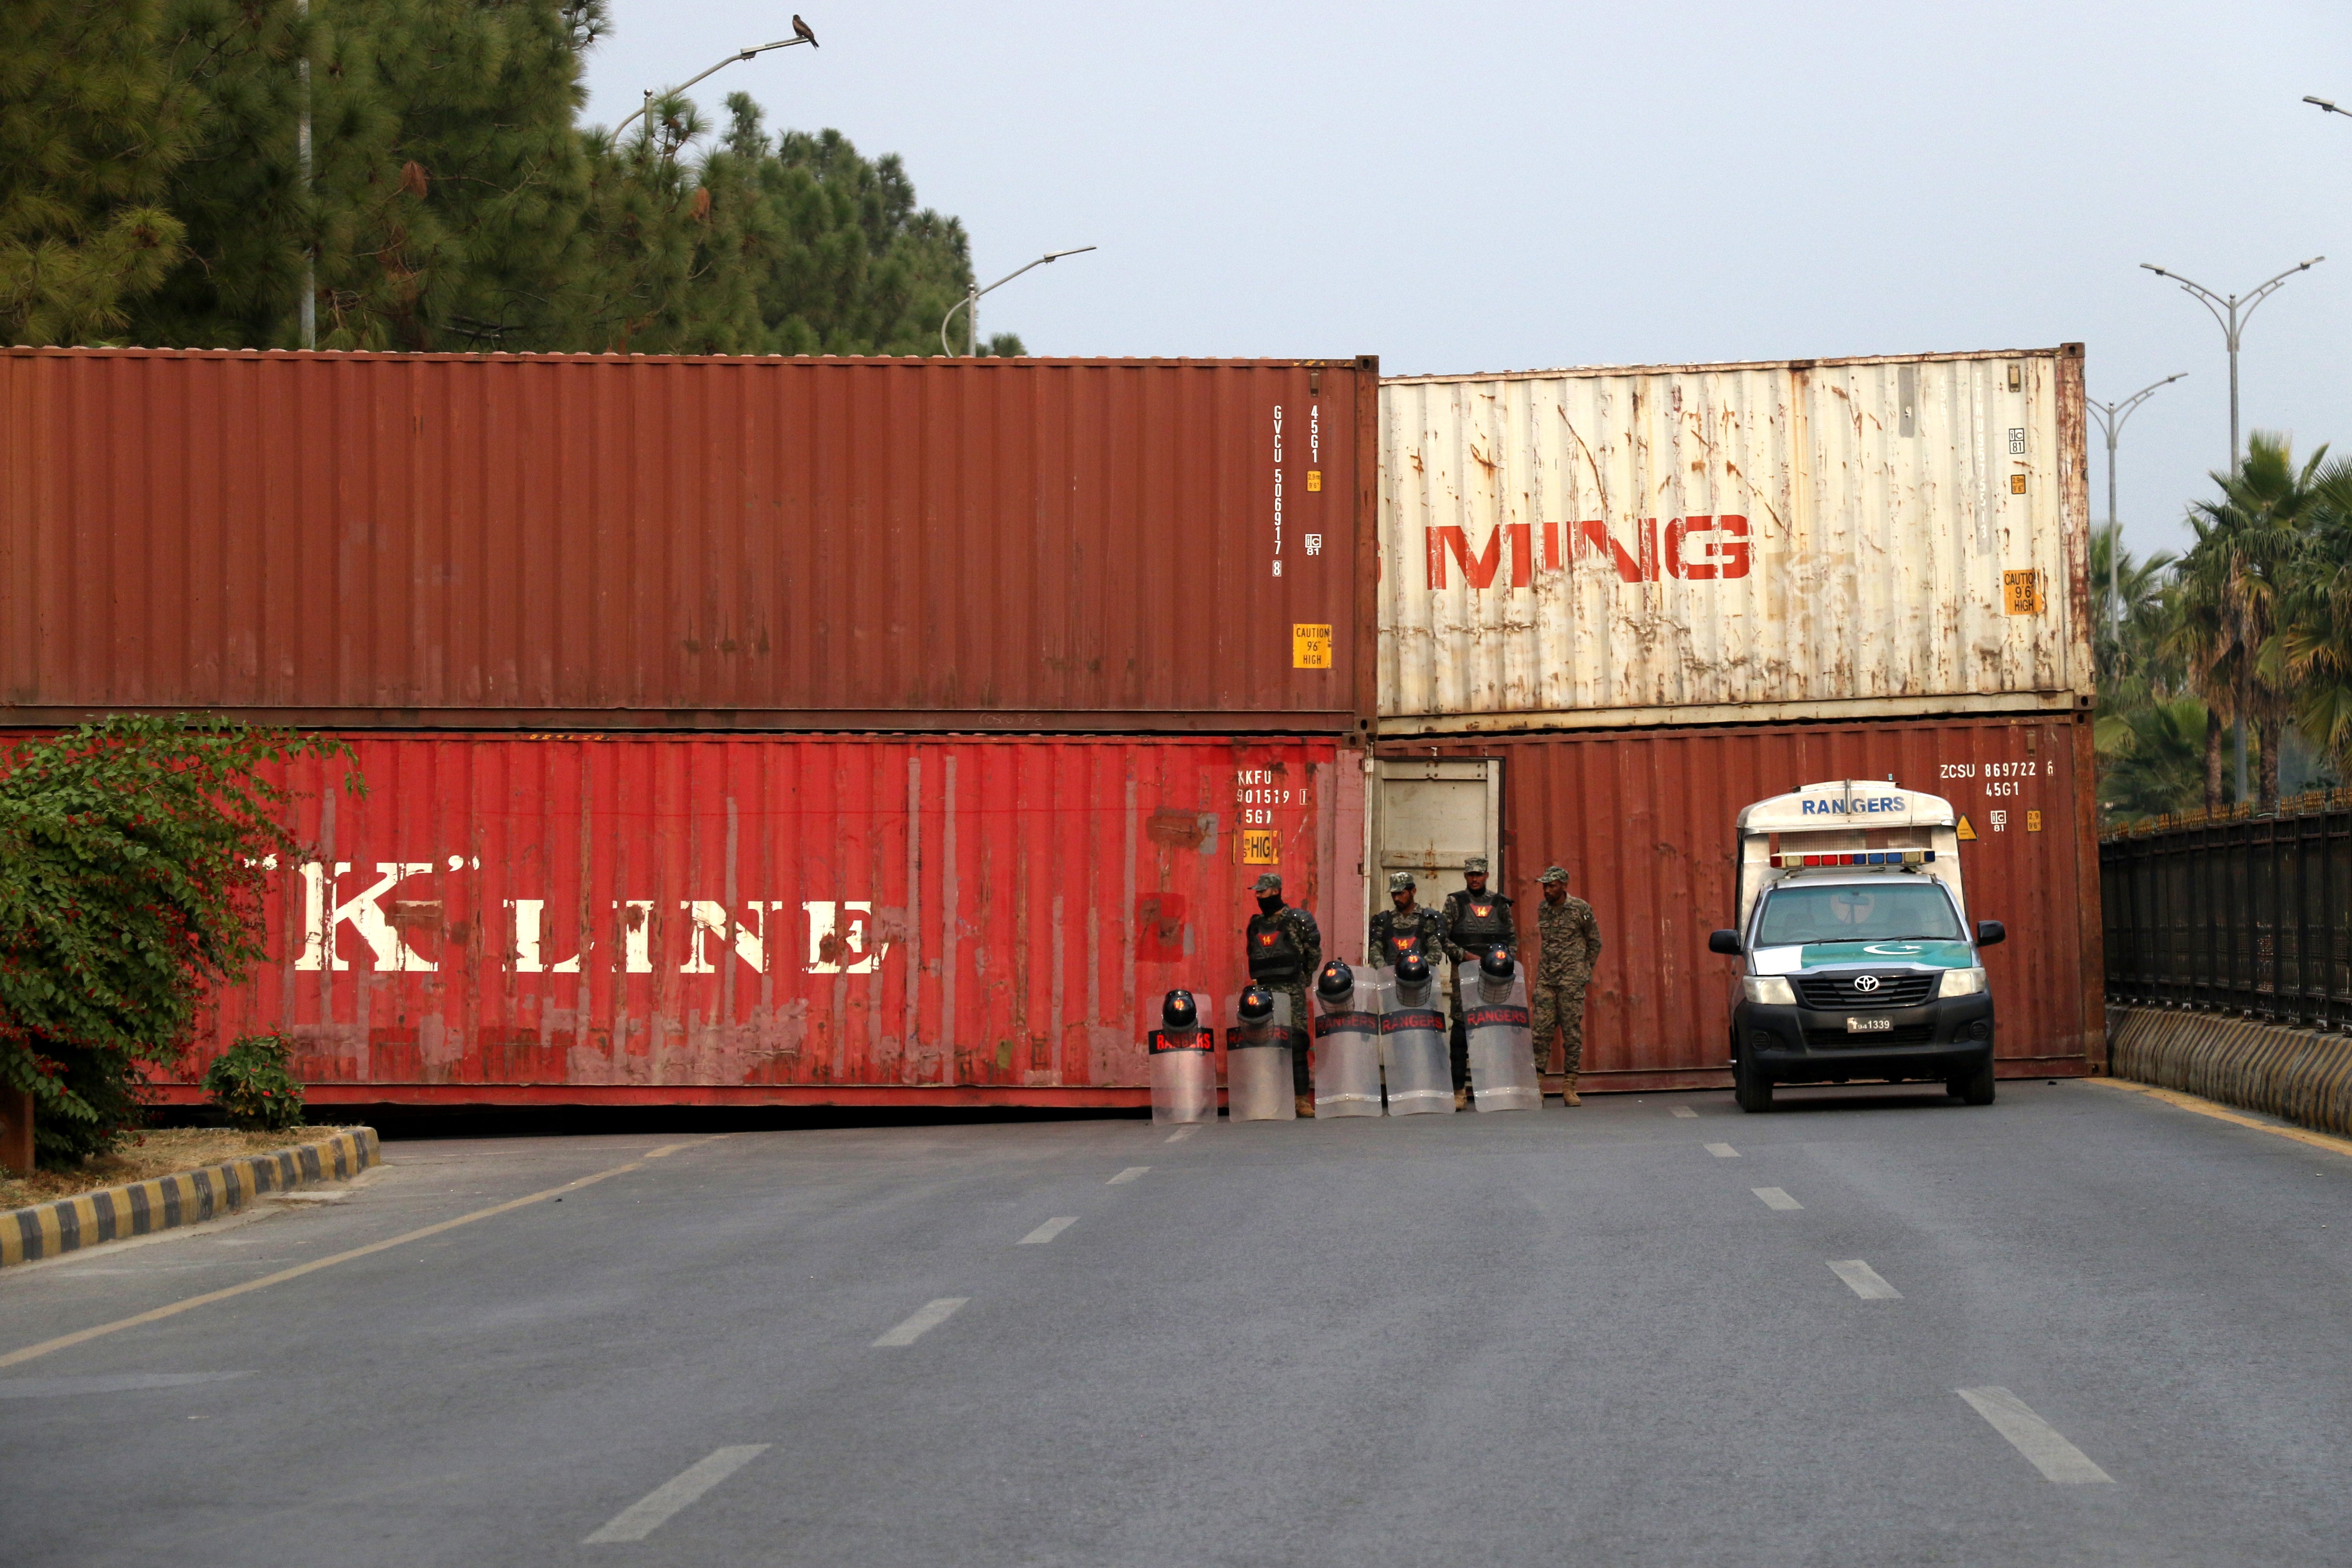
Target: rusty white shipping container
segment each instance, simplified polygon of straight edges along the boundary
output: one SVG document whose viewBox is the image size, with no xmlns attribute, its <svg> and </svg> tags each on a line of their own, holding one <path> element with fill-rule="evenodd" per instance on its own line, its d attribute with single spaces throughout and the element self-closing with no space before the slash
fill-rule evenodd
<svg viewBox="0 0 2352 1568">
<path fill-rule="evenodd" d="M 288 1034 L 315 1103 L 663 1104 L 902 1103 L 1119 1106 L 1149 1100 L 1143 1041 L 1168 988 L 1192 988 L 1212 1017 L 1246 981 L 1241 938 L 1255 877 L 1273 869 L 1328 931 L 1361 931 L 1362 757 L 1329 740 L 417 735 L 351 735 L 365 795 L 345 791 L 342 761 L 281 766 L 310 857 L 275 869 L 268 963 L 224 994 L 165 1098 L 190 1102 L 206 1062 L 241 1034 Z"/>
<path fill-rule="evenodd" d="M 1382 384 L 1378 615 L 1381 731 L 1390 734 L 2076 709 L 2091 700 L 2083 349 L 1397 378 Z"/>
</svg>

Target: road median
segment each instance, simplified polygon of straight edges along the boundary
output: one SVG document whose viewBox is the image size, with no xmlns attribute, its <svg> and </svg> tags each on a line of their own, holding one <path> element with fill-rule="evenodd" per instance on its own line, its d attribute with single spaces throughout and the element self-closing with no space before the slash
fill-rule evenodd
<svg viewBox="0 0 2352 1568">
<path fill-rule="evenodd" d="M 262 1194 L 351 1178 L 381 1161 L 378 1137 L 372 1128 L 342 1130 L 307 1142 L 0 1212 L 0 1267 L 58 1257 L 88 1247 L 218 1218 L 240 1209 Z"/>
</svg>

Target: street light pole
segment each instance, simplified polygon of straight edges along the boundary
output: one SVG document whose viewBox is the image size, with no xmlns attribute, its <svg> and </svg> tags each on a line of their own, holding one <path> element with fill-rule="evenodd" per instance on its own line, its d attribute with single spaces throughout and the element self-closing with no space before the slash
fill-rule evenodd
<svg viewBox="0 0 2352 1568">
<path fill-rule="evenodd" d="M 742 49 L 730 56 L 671 90 L 680 94 L 728 66 L 751 59 L 762 53 L 803 44 L 815 45 L 816 41 L 813 35 L 797 37 Z M 623 132 L 635 120 L 648 115 L 655 95 L 649 89 L 645 94 L 644 103 L 618 124 L 612 134 L 616 144 Z"/>
<path fill-rule="evenodd" d="M 2224 330 L 2230 369 L 2230 420 L 2231 451 L 2229 471 L 2235 475 L 2240 458 L 2239 353 L 2243 328 L 2259 304 L 2294 275 L 2326 259 L 2321 256 L 2307 259 L 2269 279 L 2244 295 L 2221 296 L 2206 288 L 2154 264 L 2141 264 L 2142 268 L 2176 283 L 2207 307 Z"/>
<path fill-rule="evenodd" d="M 2120 593 L 2120 548 L 2117 510 L 2116 465 L 2118 437 L 2128 416 L 2157 390 L 2184 377 L 2187 373 L 2179 373 L 2144 388 L 2120 402 L 2103 403 L 2086 399 L 2089 407 L 2100 421 L 2105 439 L 2108 461 L 2111 612 L 2114 629 L 2119 643 L 2123 607 Z"/>
<path fill-rule="evenodd" d="M 2322 255 L 2305 261 L 2268 279 L 2245 295 L 2220 296 L 2204 287 L 2153 264 L 2141 264 L 2144 268 L 2177 283 L 2202 303 L 2223 327 L 2229 360 L 2231 454 L 2228 473 L 2235 477 L 2240 462 L 2239 353 L 2242 330 L 2256 307 L 2288 279 L 2326 258 Z M 2232 721 L 2237 798 L 2242 804 L 2248 790 L 2248 762 L 2245 740 L 2245 717 L 2242 710 Z"/>
<path fill-rule="evenodd" d="M 980 298 L 1013 280 L 1034 268 L 1052 262 L 1061 258 L 1098 249 L 1095 245 L 1045 254 L 984 288 L 975 286 L 969 289 L 965 297 L 950 307 L 942 319 L 940 336 L 944 353 L 953 355 L 954 352 L 948 337 L 948 328 L 958 310 L 967 311 L 967 355 L 977 356 L 977 308 Z"/>
</svg>

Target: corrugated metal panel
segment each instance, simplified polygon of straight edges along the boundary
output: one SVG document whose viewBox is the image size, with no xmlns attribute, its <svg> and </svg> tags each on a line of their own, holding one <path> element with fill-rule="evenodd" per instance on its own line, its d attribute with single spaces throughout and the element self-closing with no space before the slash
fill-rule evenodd
<svg viewBox="0 0 2352 1568">
<path fill-rule="evenodd" d="M 1377 372 L 1373 363 L 430 356 L 18 350 L 0 354 L 0 718 L 52 723 L 110 709 L 206 709 L 317 726 L 1344 731 L 1371 710 L 1371 531 Z"/>
<path fill-rule="evenodd" d="M 1361 884 L 1351 873 L 1362 831 L 1361 758 L 1326 742 L 962 738 L 476 737 L 354 737 L 366 798 L 341 791 L 341 764 L 295 764 L 283 777 L 301 795 L 298 827 L 319 858 L 289 868 L 271 913 L 272 963 L 222 997 L 215 1027 L 184 1066 L 184 1081 L 239 1033 L 284 1030 L 301 1042 L 300 1074 L 328 1100 L 1124 1104 L 1148 1098 L 1141 1040 L 1169 987 L 1194 988 L 1209 1016 L 1244 982 L 1240 929 L 1255 909 L 1247 887 L 1269 864 L 1326 927 L 1362 926 Z"/>
<path fill-rule="evenodd" d="M 2003 920 L 2009 941 L 1987 952 L 2004 1072 L 2056 1075 L 2096 1070 L 2105 1058 L 2088 715 L 1612 732 L 1451 742 L 1435 748 L 1444 755 L 1500 758 L 1505 822 L 1501 882 L 1531 928 L 1540 870 L 1555 860 L 1571 871 L 1571 889 L 1593 904 L 1606 943 L 1589 997 L 1586 1065 L 1600 1089 L 1727 1084 L 1728 994 L 1735 961 L 1707 952 L 1708 932 L 1735 922 L 1735 817 L 1743 805 L 1816 781 L 1882 777 L 1952 800 L 1978 837 L 1959 847 L 1970 918 Z M 1429 756 L 1432 747 L 1382 748 L 1383 755 Z"/>
<path fill-rule="evenodd" d="M 1384 733 L 2076 706 L 2091 693 L 2085 565 L 2087 537 L 2080 345 L 2056 351 L 1393 379 L 1382 386 L 1379 699 Z"/>
</svg>

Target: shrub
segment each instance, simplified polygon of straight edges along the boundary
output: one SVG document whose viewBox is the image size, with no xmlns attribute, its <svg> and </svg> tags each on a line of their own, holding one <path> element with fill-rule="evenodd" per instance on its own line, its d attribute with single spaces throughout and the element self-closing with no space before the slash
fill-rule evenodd
<svg viewBox="0 0 2352 1568">
<path fill-rule="evenodd" d="M 264 955 L 264 901 L 278 864 L 298 858 L 301 847 L 285 823 L 290 798 L 278 780 L 291 757 L 352 755 L 341 742 L 208 721 L 126 714 L 50 737 L 0 747 L 0 1083 L 33 1096 L 37 1163 L 58 1169 L 115 1146 L 138 1122 L 145 1072 L 177 1061 L 210 987 L 241 975 Z"/>
<path fill-rule="evenodd" d="M 288 1068 L 291 1043 L 277 1036 L 245 1036 L 208 1067 L 202 1083 L 209 1100 L 226 1113 L 235 1127 L 249 1131 L 277 1131 L 300 1124 L 304 1112 L 303 1089 Z"/>
</svg>

